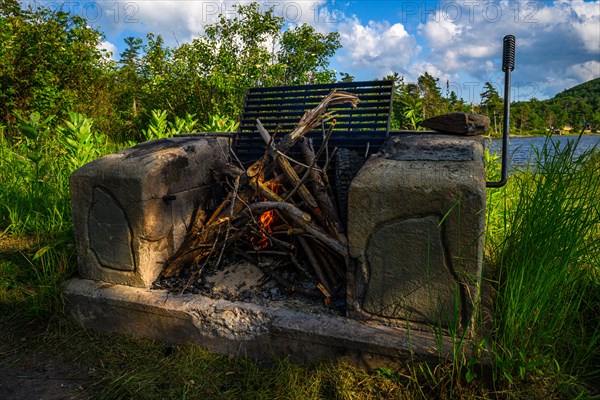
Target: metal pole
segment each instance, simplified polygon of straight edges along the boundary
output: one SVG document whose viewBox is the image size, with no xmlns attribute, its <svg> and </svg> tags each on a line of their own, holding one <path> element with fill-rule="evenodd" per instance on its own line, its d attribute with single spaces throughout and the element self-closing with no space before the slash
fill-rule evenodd
<svg viewBox="0 0 600 400">
<path fill-rule="evenodd" d="M 515 37 L 512 35 L 506 35 L 503 40 L 503 58 L 502 69 L 505 74 L 504 85 L 503 135 L 502 142 L 502 151 L 501 180 L 497 182 L 486 182 L 486 187 L 498 188 L 503 186 L 506 184 L 508 177 L 508 148 L 510 121 L 510 101 L 511 73 L 514 69 L 515 59 Z"/>
</svg>

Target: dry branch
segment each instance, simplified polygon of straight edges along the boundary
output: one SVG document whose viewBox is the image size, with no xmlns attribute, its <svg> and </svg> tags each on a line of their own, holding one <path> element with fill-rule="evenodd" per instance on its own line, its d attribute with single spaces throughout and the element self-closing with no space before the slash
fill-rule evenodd
<svg viewBox="0 0 600 400">
<path fill-rule="evenodd" d="M 294 129 L 277 140 L 257 121 L 258 130 L 265 143 L 265 155 L 245 170 L 231 163 L 220 165 L 213 173 L 218 180 L 226 177 L 233 183 L 231 189 L 225 198 L 209 217 L 200 209 L 181 246 L 166 263 L 162 273 L 164 277 L 177 275 L 182 269 L 194 264 L 215 260 L 219 263 L 228 247 L 233 243 L 252 243 L 255 249 L 248 249 L 247 254 L 271 254 L 289 258 L 298 269 L 305 273 L 305 267 L 296 258 L 296 248 L 301 247 L 306 257 L 305 261 L 312 267 L 318 279 L 317 290 L 305 293 L 313 295 L 320 292 L 328 302 L 334 291 L 340 286 L 339 279 L 343 274 L 348 257 L 347 241 L 329 190 L 325 171 L 318 168 L 316 164 L 322 152 L 328 152 L 326 139 L 316 155 L 309 142 L 302 144 L 306 165 L 289 157 L 286 153 L 297 141 L 320 124 L 335 118 L 335 112 L 327 112 L 327 106 L 348 103 L 356 107 L 359 97 L 350 93 L 334 90 L 313 110 L 307 111 Z M 275 212 L 279 219 L 279 226 L 267 229 L 260 217 L 267 212 Z M 288 290 L 300 291 L 273 272 L 272 277 L 284 285 Z M 287 241 L 281 240 L 283 232 L 286 236 Z M 275 190 L 276 186 L 281 186 L 281 191 Z M 300 200 L 297 206 L 293 200 Z"/>
<path fill-rule="evenodd" d="M 342 242 L 346 244 L 346 236 L 336 206 L 325 182 L 326 174 L 312 168 L 307 171 L 311 179 L 313 191 L 322 211 L 324 215 L 324 223 L 329 232 Z M 317 155 L 315 153 L 310 139 L 304 139 L 300 144 L 306 162 L 310 165 L 314 165 L 321 153 L 323 148 L 326 144 L 325 140 Z"/>
<path fill-rule="evenodd" d="M 285 213 L 292 221 L 329 248 L 339 254 L 345 257 L 348 255 L 348 249 L 347 245 L 330 236 L 316 225 L 312 221 L 310 215 L 288 203 L 276 202 L 260 202 L 249 205 L 249 206 L 252 211 L 261 212 L 276 209 Z"/>
<path fill-rule="evenodd" d="M 339 105 L 348 103 L 355 107 L 359 104 L 359 100 L 357 95 L 343 91 L 338 91 L 334 90 L 324 98 L 318 106 L 304 114 L 300 122 L 292 132 L 285 137 L 278 146 L 279 150 L 285 153 L 299 138 L 304 136 L 309 131 L 321 123 L 321 119 L 333 118 L 333 114 L 325 112 L 328 106 L 333 105 Z"/>
</svg>

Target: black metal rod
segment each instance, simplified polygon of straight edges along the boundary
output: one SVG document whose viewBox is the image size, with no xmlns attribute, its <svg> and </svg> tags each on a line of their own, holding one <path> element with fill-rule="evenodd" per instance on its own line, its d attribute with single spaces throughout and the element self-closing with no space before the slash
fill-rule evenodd
<svg viewBox="0 0 600 400">
<path fill-rule="evenodd" d="M 510 122 L 510 102 L 511 80 L 511 73 L 514 69 L 515 59 L 515 37 L 512 35 L 506 35 L 503 40 L 503 60 L 502 69 L 505 74 L 504 83 L 504 99 L 503 122 L 503 132 L 501 156 L 501 180 L 496 182 L 486 182 L 486 187 L 497 188 L 502 187 L 507 183 L 508 175 L 508 149 Z"/>
</svg>

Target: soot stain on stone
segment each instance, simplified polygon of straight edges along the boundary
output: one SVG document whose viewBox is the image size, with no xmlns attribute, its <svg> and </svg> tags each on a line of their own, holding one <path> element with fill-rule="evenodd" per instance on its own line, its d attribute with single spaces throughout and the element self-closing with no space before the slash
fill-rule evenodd
<svg viewBox="0 0 600 400">
<path fill-rule="evenodd" d="M 189 154 L 191 154 L 195 153 L 196 149 L 194 145 L 184 146 L 184 151 Z"/>
<path fill-rule="evenodd" d="M 144 157 L 155 153 L 160 150 L 165 150 L 173 148 L 180 148 L 183 144 L 195 141 L 197 140 L 194 138 L 178 138 L 177 140 L 169 138 L 162 139 L 146 142 L 139 144 L 130 149 L 129 153 L 126 157 L 127 159 L 139 157 Z M 189 147 L 193 148 L 193 145 L 187 145 L 185 151 L 188 152 Z"/>
</svg>

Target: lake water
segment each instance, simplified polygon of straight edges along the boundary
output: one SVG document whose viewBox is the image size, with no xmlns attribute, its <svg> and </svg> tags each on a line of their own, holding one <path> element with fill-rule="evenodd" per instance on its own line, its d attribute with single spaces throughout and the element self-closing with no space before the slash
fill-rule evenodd
<svg viewBox="0 0 600 400">
<path fill-rule="evenodd" d="M 535 154 L 534 149 L 542 150 L 547 138 L 538 136 L 532 136 L 530 137 L 511 137 L 509 140 L 509 162 L 511 166 L 523 166 L 528 165 Z M 584 151 L 596 146 L 600 151 L 600 135 L 586 135 L 581 137 L 580 141 L 575 151 L 575 155 L 581 155 Z M 558 143 L 560 147 L 564 146 L 568 141 L 573 141 L 577 140 L 577 136 L 552 136 L 551 139 L 554 143 Z M 502 138 L 493 138 L 492 141 L 491 149 L 499 154 L 501 149 L 502 142 Z M 485 139 L 486 147 L 489 143 L 489 139 Z"/>
</svg>

